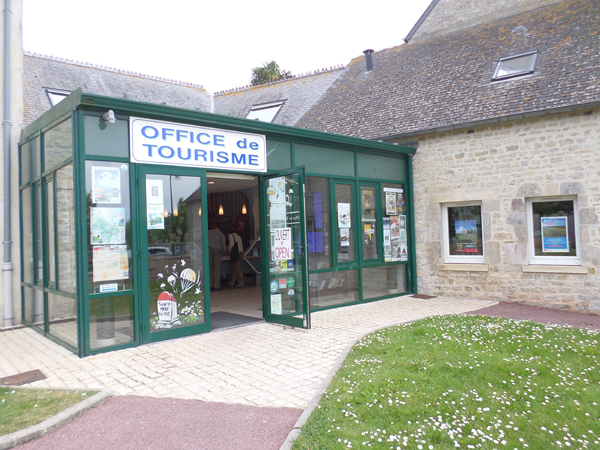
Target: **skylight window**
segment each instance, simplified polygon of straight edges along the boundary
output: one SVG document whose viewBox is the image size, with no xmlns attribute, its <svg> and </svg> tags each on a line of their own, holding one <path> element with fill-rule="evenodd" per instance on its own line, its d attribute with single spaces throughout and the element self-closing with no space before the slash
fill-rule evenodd
<svg viewBox="0 0 600 450">
<path fill-rule="evenodd" d="M 268 122 L 272 122 L 275 117 L 279 111 L 284 102 L 285 101 L 276 101 L 278 102 L 273 102 L 261 104 L 253 105 L 251 109 L 248 113 L 246 117 L 247 119 L 263 121 Z"/>
<path fill-rule="evenodd" d="M 51 106 L 54 106 L 59 103 L 71 93 L 67 91 L 52 90 L 48 89 L 47 88 L 46 92 L 50 102 Z"/>
<path fill-rule="evenodd" d="M 533 73 L 535 68 L 537 57 L 537 51 L 512 56 L 499 59 L 493 76 L 492 81 L 502 80 L 525 75 Z"/>
</svg>

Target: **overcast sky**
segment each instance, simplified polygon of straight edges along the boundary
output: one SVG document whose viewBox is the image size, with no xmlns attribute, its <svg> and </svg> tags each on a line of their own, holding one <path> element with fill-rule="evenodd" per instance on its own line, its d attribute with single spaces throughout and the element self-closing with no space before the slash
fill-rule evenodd
<svg viewBox="0 0 600 450">
<path fill-rule="evenodd" d="M 236 0 L 174 0 L 168 1 L 146 0 L 23 0 L 23 37 L 25 50 L 199 84 L 212 93 L 249 84 L 252 68 L 274 59 L 282 69 L 291 71 L 295 75 L 338 65 L 346 65 L 366 49 L 379 50 L 399 45 L 432 0 L 372 0 L 368 1 L 306 0 L 297 3 L 280 1 L 256 2 Z"/>
</svg>

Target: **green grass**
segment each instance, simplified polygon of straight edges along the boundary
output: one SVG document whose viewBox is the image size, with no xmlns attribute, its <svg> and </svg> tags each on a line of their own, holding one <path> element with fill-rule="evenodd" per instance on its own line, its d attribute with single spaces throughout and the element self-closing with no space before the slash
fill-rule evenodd
<svg viewBox="0 0 600 450">
<path fill-rule="evenodd" d="M 22 389 L 7 387 L 0 387 L 0 436 L 20 430 L 39 423 L 97 393 L 93 391 L 38 390 L 36 389 Z"/>
<path fill-rule="evenodd" d="M 443 316 L 375 332 L 360 340 L 351 351 L 294 444 L 294 449 L 374 448 L 379 449 L 549 449 L 600 448 L 600 333 L 591 331 L 482 316 Z"/>
</svg>

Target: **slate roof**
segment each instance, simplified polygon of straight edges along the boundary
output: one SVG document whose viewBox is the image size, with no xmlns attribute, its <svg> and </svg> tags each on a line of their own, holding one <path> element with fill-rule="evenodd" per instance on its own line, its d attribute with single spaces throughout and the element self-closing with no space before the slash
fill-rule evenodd
<svg viewBox="0 0 600 450">
<path fill-rule="evenodd" d="M 354 59 L 321 100 L 316 104 L 297 122 L 296 126 L 346 135 L 375 139 L 407 136 L 455 126 L 527 113 L 550 111 L 600 102 L 600 0 L 568 0 L 429 40 L 403 45 L 374 53 L 374 70 L 367 74 L 363 57 Z M 498 58 L 538 50 L 537 66 L 533 75 L 497 82 L 491 82 Z"/>
<path fill-rule="evenodd" d="M 300 117 L 308 111 L 311 106 L 321 99 L 329 87 L 341 76 L 345 69 L 341 67 L 327 70 L 304 76 L 300 76 L 264 85 L 248 87 L 215 94 L 215 113 L 244 118 L 250 110 L 253 105 L 268 103 L 282 100 L 286 100 L 272 122 L 285 125 L 294 126 Z"/>
<path fill-rule="evenodd" d="M 71 92 L 80 86 L 87 93 L 159 104 L 163 104 L 202 111 L 210 111 L 211 96 L 202 86 L 115 69 L 111 69 L 91 64 L 70 61 L 59 58 L 25 52 L 24 59 L 24 121 L 26 126 L 52 107 L 45 90 L 52 89 Z"/>
</svg>

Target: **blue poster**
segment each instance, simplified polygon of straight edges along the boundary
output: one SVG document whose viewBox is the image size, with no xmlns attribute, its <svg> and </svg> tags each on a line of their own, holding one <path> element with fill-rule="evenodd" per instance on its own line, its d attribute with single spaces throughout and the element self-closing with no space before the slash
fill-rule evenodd
<svg viewBox="0 0 600 450">
<path fill-rule="evenodd" d="M 569 247 L 567 229 L 567 218 L 566 216 L 559 217 L 541 217 L 542 250 L 544 252 L 569 252 Z"/>
<path fill-rule="evenodd" d="M 324 232 L 307 232 L 308 246 L 308 253 L 321 253 L 325 251 L 324 238 Z"/>
<path fill-rule="evenodd" d="M 320 229 L 324 228 L 323 219 L 323 207 L 322 192 L 314 192 L 314 204 L 315 228 Z"/>
</svg>

